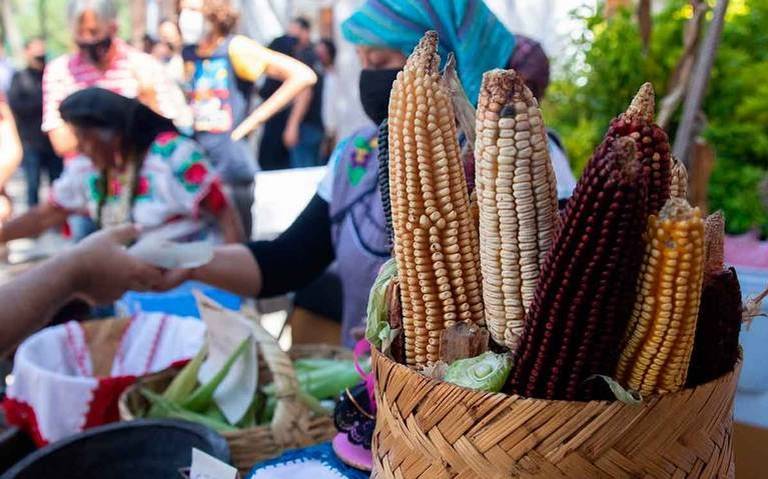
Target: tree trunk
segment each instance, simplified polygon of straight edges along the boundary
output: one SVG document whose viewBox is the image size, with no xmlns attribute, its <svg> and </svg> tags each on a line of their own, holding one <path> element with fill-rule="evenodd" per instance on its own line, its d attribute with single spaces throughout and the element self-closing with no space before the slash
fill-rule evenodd
<svg viewBox="0 0 768 479">
<path fill-rule="evenodd" d="M 131 42 L 136 48 L 143 49 L 143 39 L 146 32 L 146 4 L 145 0 L 130 0 L 129 7 L 130 7 L 131 35 Z"/>
<path fill-rule="evenodd" d="M 14 11 L 16 7 L 13 0 L 0 0 L 0 13 L 2 16 L 2 25 L 6 43 L 10 48 L 6 56 L 13 58 L 20 63 L 23 58 L 23 42 Z"/>
</svg>

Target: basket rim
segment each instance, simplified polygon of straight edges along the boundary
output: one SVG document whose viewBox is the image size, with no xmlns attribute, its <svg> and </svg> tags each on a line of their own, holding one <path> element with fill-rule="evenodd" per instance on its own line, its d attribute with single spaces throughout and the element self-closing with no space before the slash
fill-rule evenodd
<svg viewBox="0 0 768 479">
<path fill-rule="evenodd" d="M 471 389 L 444 381 L 429 377 L 418 371 L 395 361 L 375 347 L 371 347 L 374 369 L 379 361 L 383 361 L 401 371 L 407 371 L 433 383 L 437 383 L 446 388 L 451 388 L 457 391 L 470 391 L 474 393 L 494 397 L 513 399 L 518 401 L 537 402 L 544 402 L 551 405 L 564 404 L 577 404 L 605 407 L 616 404 L 619 400 L 612 401 L 608 400 L 574 401 L 545 399 L 521 396 L 516 394 L 508 394 L 501 392 L 496 393 Z M 712 380 L 692 388 L 684 388 L 676 392 L 664 394 L 656 394 L 643 397 L 641 403 L 635 406 L 642 406 L 657 402 L 663 398 L 669 398 L 691 393 L 704 388 L 710 388 L 722 383 L 726 383 L 733 380 L 734 376 L 738 377 L 743 363 L 743 355 L 740 348 L 738 359 L 732 370 Z M 379 389 L 379 382 L 377 381 L 375 386 Z M 629 406 L 632 404 L 624 403 Z"/>
</svg>

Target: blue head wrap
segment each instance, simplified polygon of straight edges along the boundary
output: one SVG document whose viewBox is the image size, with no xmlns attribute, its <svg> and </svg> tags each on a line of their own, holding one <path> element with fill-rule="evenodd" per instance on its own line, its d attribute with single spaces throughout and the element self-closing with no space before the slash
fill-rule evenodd
<svg viewBox="0 0 768 479">
<path fill-rule="evenodd" d="M 410 55 L 419 40 L 427 30 L 435 30 L 440 37 L 439 53 L 444 63 L 449 52 L 453 52 L 456 58 L 458 74 L 470 100 L 476 104 L 483 73 L 494 68 L 504 68 L 508 65 L 516 44 L 515 38 L 481 0 L 367 0 L 364 5 L 343 23 L 341 27 L 344 37 L 353 44 L 377 47 L 386 47 L 401 51 L 406 56 Z"/>
</svg>

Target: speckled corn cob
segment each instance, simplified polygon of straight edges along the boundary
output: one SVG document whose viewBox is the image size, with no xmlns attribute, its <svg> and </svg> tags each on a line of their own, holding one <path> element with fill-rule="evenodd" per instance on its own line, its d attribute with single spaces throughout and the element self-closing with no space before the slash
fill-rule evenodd
<svg viewBox="0 0 768 479">
<path fill-rule="evenodd" d="M 672 157 L 672 161 L 671 180 L 670 197 L 675 198 L 686 199 L 688 192 L 688 174 L 685 165 L 676 158 Z"/>
<path fill-rule="evenodd" d="M 484 325 L 483 308 L 479 274 L 478 240 L 469 209 L 468 192 L 460 158 L 452 103 L 439 75 L 436 33 L 428 32 L 420 42 L 393 84 L 389 108 L 390 193 L 392 208 L 395 254 L 400 273 L 406 360 L 409 365 L 424 365 L 438 360 L 439 337 L 442 330 L 462 320 Z"/>
<path fill-rule="evenodd" d="M 378 147 L 377 158 L 379 163 L 378 174 L 378 182 L 381 198 L 382 205 L 385 215 L 387 229 L 391 246 L 393 239 L 393 235 L 390 194 L 389 171 L 389 156 L 388 133 L 388 121 L 385 119 L 379 127 L 378 136 Z"/>
<path fill-rule="evenodd" d="M 615 377 L 620 383 L 645 395 L 675 392 L 684 387 L 692 352 L 700 303 L 704 253 L 704 225 L 698 208 L 692 208 L 684 199 L 672 198 L 665 205 L 658 216 L 651 216 L 646 236 L 646 251 L 637 288 L 637 297 L 625 338 Z"/>
<path fill-rule="evenodd" d="M 512 70 L 495 70 L 484 74 L 478 103 L 475 156 L 476 172 L 476 186 L 478 194 L 480 244 L 486 324 L 495 342 L 513 351 L 517 349 L 524 327 L 525 313 L 533 298 L 541 266 L 552 244 L 558 212 L 556 182 L 548 151 L 547 136 L 537 101 L 518 74 Z"/>
<path fill-rule="evenodd" d="M 617 138 L 629 136 L 636 141 L 637 156 L 649 176 L 648 209 L 649 214 L 657 214 L 670 196 L 672 164 L 670 154 L 670 147 L 667 136 L 663 129 L 653 123 L 655 111 L 655 96 L 651 83 L 644 83 L 625 112 L 612 121 L 607 133 L 606 138 L 600 148 L 604 148 Z"/>
<path fill-rule="evenodd" d="M 508 390 L 525 396 L 550 399 L 585 400 L 594 399 L 596 381 L 586 381 L 595 374 L 610 375 L 614 369 L 633 303 L 638 273 L 644 250 L 642 237 L 647 221 L 646 213 L 648 180 L 644 169 L 636 157 L 635 142 L 630 138 L 619 138 L 597 151 L 586 168 L 566 208 L 563 223 L 543 264 L 534 299 L 526 317 L 525 330 L 517 352 L 515 367 Z"/>
<path fill-rule="evenodd" d="M 724 219 L 720 211 L 708 216 L 705 222 L 705 268 L 701 302 L 698 317 L 696 333 L 687 381 L 688 387 L 694 387 L 715 379 L 732 370 L 738 358 L 739 352 L 739 337 L 742 321 L 743 309 L 740 285 L 734 268 L 724 269 Z"/>
</svg>

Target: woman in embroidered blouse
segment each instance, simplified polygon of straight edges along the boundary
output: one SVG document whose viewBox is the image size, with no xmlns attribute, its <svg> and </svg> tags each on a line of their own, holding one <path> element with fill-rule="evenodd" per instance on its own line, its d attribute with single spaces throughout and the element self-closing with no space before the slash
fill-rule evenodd
<svg viewBox="0 0 768 479">
<path fill-rule="evenodd" d="M 49 228 L 63 224 L 69 215 L 86 213 L 94 219 L 99 227 L 107 227 L 128 223 L 138 224 L 144 233 L 180 241 L 209 238 L 231 243 L 244 240 L 243 229 L 235 209 L 224 192 L 218 177 L 195 142 L 180 135 L 171 121 L 157 114 L 139 102 L 100 88 L 91 88 L 75 93 L 62 102 L 60 109 L 62 117 L 74 128 L 83 156 L 72 159 L 65 172 L 53 185 L 49 201 L 0 226 L 0 241 L 5 242 L 18 238 L 38 236 Z"/>
</svg>

